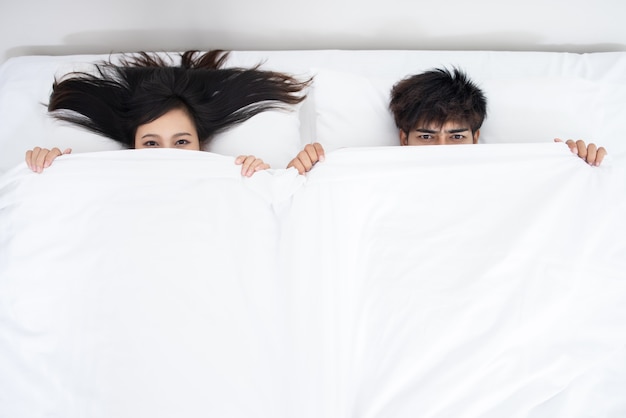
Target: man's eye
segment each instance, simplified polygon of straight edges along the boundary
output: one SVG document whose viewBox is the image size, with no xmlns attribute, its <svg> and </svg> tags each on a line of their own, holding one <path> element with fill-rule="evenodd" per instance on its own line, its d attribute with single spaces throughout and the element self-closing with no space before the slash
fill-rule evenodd
<svg viewBox="0 0 626 418">
<path fill-rule="evenodd" d="M 420 138 L 424 140 L 429 140 L 433 139 L 433 136 L 428 134 L 422 134 L 424 135 L 420 135 Z"/>
<path fill-rule="evenodd" d="M 457 140 L 462 140 L 466 137 L 463 135 L 457 134 L 452 136 L 452 139 Z"/>
</svg>

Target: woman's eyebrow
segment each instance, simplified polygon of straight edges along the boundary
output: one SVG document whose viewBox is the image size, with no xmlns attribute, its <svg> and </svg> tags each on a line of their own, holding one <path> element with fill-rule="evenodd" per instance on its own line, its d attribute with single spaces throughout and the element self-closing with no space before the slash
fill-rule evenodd
<svg viewBox="0 0 626 418">
<path fill-rule="evenodd" d="M 147 133 L 142 136 L 141 135 L 141 139 L 150 138 L 161 138 L 161 136 L 157 134 L 153 133 Z M 191 133 L 185 132 L 180 132 L 175 134 L 174 133 L 173 137 L 187 136 L 191 136 Z"/>
<path fill-rule="evenodd" d="M 156 134 L 150 133 L 148 133 L 141 136 L 141 139 L 148 138 L 160 138 L 160 136 Z"/>
</svg>

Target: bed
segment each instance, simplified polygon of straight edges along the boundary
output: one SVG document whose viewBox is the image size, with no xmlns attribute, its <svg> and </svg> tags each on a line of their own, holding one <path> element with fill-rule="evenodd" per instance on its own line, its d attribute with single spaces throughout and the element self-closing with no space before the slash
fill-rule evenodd
<svg viewBox="0 0 626 418">
<path fill-rule="evenodd" d="M 626 53 L 563 54 L 559 53 L 464 51 L 233 51 L 227 64 L 275 69 L 314 79 L 305 101 L 290 111 L 268 111 L 216 137 L 204 153 L 178 150 L 121 150 L 110 141 L 49 119 L 44 107 L 54 76 L 106 56 L 30 56 L 10 59 L 0 67 L 0 417 L 327 417 L 624 417 L 626 411 L 626 143 L 620 135 L 626 115 Z M 405 75 L 440 66 L 463 68 L 485 91 L 490 105 L 479 144 L 448 147 L 400 147 L 387 103 L 390 86 Z M 326 159 L 305 176 L 284 167 L 303 145 L 318 140 L 327 150 Z M 35 146 L 73 148 L 42 174 L 31 173 L 23 161 L 24 150 Z M 606 147 L 609 153 L 601 167 L 590 167 L 554 138 L 587 140 Z M 271 163 L 273 168 L 243 179 L 233 161 L 238 154 L 254 154 Z"/>
</svg>

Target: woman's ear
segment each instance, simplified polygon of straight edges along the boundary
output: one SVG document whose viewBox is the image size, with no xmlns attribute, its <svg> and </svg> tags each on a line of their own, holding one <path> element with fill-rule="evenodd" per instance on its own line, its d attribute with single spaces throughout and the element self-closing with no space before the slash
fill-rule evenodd
<svg viewBox="0 0 626 418">
<path fill-rule="evenodd" d="M 473 144 L 477 144 L 479 139 L 480 133 L 480 128 L 473 133 Z"/>
</svg>

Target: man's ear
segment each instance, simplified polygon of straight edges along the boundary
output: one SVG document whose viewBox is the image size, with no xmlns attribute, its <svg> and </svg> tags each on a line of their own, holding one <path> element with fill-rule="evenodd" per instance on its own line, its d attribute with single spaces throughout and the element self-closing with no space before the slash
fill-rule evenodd
<svg viewBox="0 0 626 418">
<path fill-rule="evenodd" d="M 408 145 L 408 134 L 404 131 L 401 129 L 400 128 L 399 133 L 400 145 L 402 146 L 404 145 Z"/>
<path fill-rule="evenodd" d="M 473 144 L 477 144 L 479 139 L 480 133 L 480 128 L 473 133 Z"/>
</svg>

